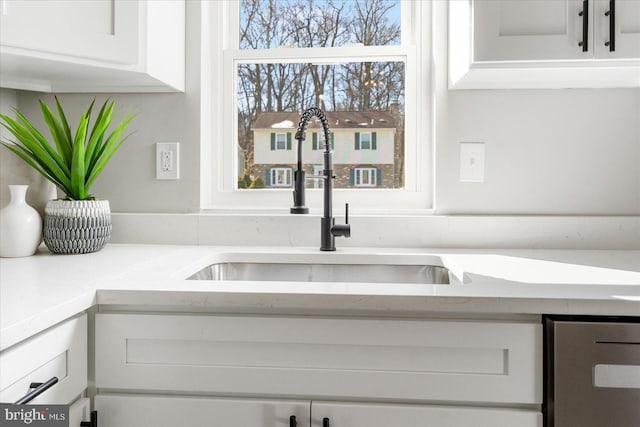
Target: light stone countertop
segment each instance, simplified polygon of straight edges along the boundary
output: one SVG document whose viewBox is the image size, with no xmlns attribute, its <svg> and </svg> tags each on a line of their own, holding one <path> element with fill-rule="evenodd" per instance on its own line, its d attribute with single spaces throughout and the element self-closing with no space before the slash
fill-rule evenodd
<svg viewBox="0 0 640 427">
<path fill-rule="evenodd" d="M 640 316 L 640 251 L 584 250 L 466 250 L 436 249 L 340 248 L 334 253 L 321 253 L 317 248 L 299 247 L 233 247 L 111 244 L 98 253 L 72 256 L 53 255 L 43 249 L 33 257 L 0 260 L 0 351 L 93 306 L 126 306 L 153 311 L 166 309 L 185 312 L 429 317 L 452 313 L 478 315 L 525 315 L 560 314 L 627 316 Z M 212 263 L 228 261 L 322 263 L 411 263 L 444 265 L 463 283 L 448 285 L 406 284 L 259 282 L 184 280 L 191 274 Z"/>
</svg>

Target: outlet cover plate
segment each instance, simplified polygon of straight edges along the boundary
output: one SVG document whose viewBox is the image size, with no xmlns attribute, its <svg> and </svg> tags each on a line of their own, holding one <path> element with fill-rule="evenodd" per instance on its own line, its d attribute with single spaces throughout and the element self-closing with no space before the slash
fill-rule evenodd
<svg viewBox="0 0 640 427">
<path fill-rule="evenodd" d="M 176 180 L 180 178 L 179 171 L 179 142 L 158 142 L 156 145 L 156 179 L 161 180 Z"/>
<path fill-rule="evenodd" d="M 482 142 L 460 142 L 460 182 L 484 182 L 485 170 L 485 144 Z"/>
</svg>

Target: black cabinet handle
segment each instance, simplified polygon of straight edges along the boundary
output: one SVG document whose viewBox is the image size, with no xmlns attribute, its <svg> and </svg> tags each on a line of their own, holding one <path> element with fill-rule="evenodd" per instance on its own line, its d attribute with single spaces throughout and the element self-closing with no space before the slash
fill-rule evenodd
<svg viewBox="0 0 640 427">
<path fill-rule="evenodd" d="M 325 418 L 327 417 L 323 418 L 323 427 L 330 427 L 330 422 L 329 418 Z"/>
<path fill-rule="evenodd" d="M 53 377 L 47 381 L 43 383 L 30 383 L 30 390 L 27 394 L 14 403 L 17 405 L 21 405 L 26 404 L 50 388 L 58 382 L 58 377 Z"/>
<path fill-rule="evenodd" d="M 95 410 L 91 412 L 90 417 L 90 421 L 83 421 L 80 423 L 80 427 L 98 427 L 98 423 L 97 418 L 98 418 L 97 411 Z"/>
<path fill-rule="evenodd" d="M 578 15 L 582 17 L 582 41 L 578 42 L 578 46 L 582 47 L 583 52 L 588 52 L 588 36 L 589 14 L 589 0 L 583 0 L 583 9 Z"/>
<path fill-rule="evenodd" d="M 297 425 L 296 416 L 291 415 L 289 421 L 289 426 L 292 427 L 296 427 Z"/>
<path fill-rule="evenodd" d="M 609 41 L 605 42 L 604 45 L 609 47 L 610 52 L 615 52 L 615 0 L 609 0 L 609 10 L 605 12 L 605 16 L 609 17 Z"/>
</svg>

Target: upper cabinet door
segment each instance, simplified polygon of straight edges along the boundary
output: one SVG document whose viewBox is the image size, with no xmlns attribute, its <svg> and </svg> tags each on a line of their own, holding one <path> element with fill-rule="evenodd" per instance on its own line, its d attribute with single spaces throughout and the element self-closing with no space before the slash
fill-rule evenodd
<svg viewBox="0 0 640 427">
<path fill-rule="evenodd" d="M 640 58 L 640 0 L 596 0 L 594 14 L 595 33 L 594 42 L 597 59 L 635 59 Z"/>
<path fill-rule="evenodd" d="M 4 48 L 25 49 L 53 54 L 126 64 L 135 64 L 138 60 L 138 33 L 139 7 L 137 1 L 93 0 L 89 1 L 65 0 L 0 0 L 0 39 Z"/>
<path fill-rule="evenodd" d="M 579 0 L 473 0 L 473 17 L 475 61 L 548 60 L 585 59 L 593 56 L 593 42 L 590 36 L 593 32 L 593 21 L 589 15 L 579 16 L 583 9 L 583 2 Z M 587 26 L 588 36 L 586 41 L 587 52 L 580 45 L 583 40 L 583 25 Z"/>
<path fill-rule="evenodd" d="M 0 0 L 0 87 L 45 92 L 168 92 L 183 91 L 185 86 L 185 58 L 186 4 L 184 0 Z M 190 2 L 190 7 L 199 8 L 200 3 Z"/>
</svg>

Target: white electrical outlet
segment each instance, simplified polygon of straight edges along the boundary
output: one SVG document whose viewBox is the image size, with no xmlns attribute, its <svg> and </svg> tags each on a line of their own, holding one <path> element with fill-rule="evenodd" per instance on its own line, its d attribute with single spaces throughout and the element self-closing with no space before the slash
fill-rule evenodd
<svg viewBox="0 0 640 427">
<path fill-rule="evenodd" d="M 460 182 L 484 182 L 485 168 L 485 144 L 481 142 L 460 142 Z"/>
<path fill-rule="evenodd" d="M 161 180 L 175 180 L 179 179 L 179 142 L 160 142 L 156 144 L 156 179 Z"/>
</svg>

